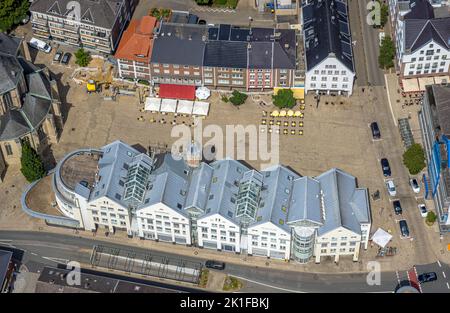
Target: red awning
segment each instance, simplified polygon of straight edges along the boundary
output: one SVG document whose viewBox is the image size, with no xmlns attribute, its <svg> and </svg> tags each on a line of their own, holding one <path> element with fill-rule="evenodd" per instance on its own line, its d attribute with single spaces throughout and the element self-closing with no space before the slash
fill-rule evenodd
<svg viewBox="0 0 450 313">
<path fill-rule="evenodd" d="M 160 98 L 178 99 L 189 100 L 195 100 L 195 86 L 184 85 L 166 84 L 160 84 L 159 95 Z"/>
</svg>

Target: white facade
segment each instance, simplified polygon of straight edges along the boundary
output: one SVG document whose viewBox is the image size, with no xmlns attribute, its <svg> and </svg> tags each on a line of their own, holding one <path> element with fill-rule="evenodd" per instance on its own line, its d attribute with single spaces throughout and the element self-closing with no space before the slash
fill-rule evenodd
<svg viewBox="0 0 450 313">
<path fill-rule="evenodd" d="M 248 228 L 248 244 L 247 253 L 251 255 L 268 257 L 278 259 L 283 259 L 290 260 L 290 248 L 291 246 L 290 233 L 284 230 L 270 222 L 266 222 L 266 223 L 255 225 Z"/>
<path fill-rule="evenodd" d="M 358 234 L 343 227 L 340 227 L 324 234 L 316 237 L 314 252 L 315 260 L 316 263 L 320 263 L 322 257 L 329 256 L 334 257 L 334 261 L 338 263 L 340 256 L 344 256 L 349 255 L 353 256 L 353 261 L 357 261 L 359 257 L 359 254 L 361 242 L 361 235 Z"/>
<path fill-rule="evenodd" d="M 184 215 L 179 213 L 162 203 L 158 203 L 153 205 L 137 210 L 137 222 L 139 237 L 147 239 L 158 240 L 190 245 L 191 241 L 190 223 L 189 218 Z"/>
<path fill-rule="evenodd" d="M 224 217 L 217 213 L 202 217 L 197 220 L 198 246 L 201 247 L 220 250 L 236 252 L 240 252 L 240 229 L 239 225 Z"/>
<path fill-rule="evenodd" d="M 349 97 L 352 93 L 355 73 L 334 57 L 329 56 L 312 69 L 306 72 L 305 87 L 305 92 L 314 91 L 320 91 L 330 93 L 340 93 L 345 92 Z"/>
<path fill-rule="evenodd" d="M 419 49 L 410 54 L 404 53 L 400 61 L 400 67 L 402 71 L 402 75 L 405 77 L 409 76 L 428 75 L 437 74 L 448 75 L 450 66 L 450 50 L 448 50 L 432 40 Z"/>
</svg>

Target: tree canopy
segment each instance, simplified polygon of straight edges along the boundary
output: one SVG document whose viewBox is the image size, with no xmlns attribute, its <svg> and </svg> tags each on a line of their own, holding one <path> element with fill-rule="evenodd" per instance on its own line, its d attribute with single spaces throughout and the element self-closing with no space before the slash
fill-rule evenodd
<svg viewBox="0 0 450 313">
<path fill-rule="evenodd" d="M 236 90 L 234 90 L 231 97 L 230 96 L 229 100 L 232 104 L 237 106 L 243 104 L 246 100 L 248 96 L 247 95 Z"/>
<path fill-rule="evenodd" d="M 35 150 L 31 147 L 28 141 L 24 140 L 22 142 L 21 169 L 21 171 L 25 178 L 30 182 L 32 182 L 45 176 L 45 171 L 42 160 Z"/>
<path fill-rule="evenodd" d="M 425 161 L 425 156 L 424 151 L 421 145 L 416 143 L 411 146 L 403 155 L 403 162 L 404 164 L 408 169 L 411 175 L 415 175 L 421 172 L 425 167 L 426 166 Z"/>
<path fill-rule="evenodd" d="M 379 58 L 378 59 L 380 68 L 384 69 L 388 69 L 393 67 L 394 65 L 395 51 L 395 47 L 393 42 L 390 36 L 386 35 L 383 39 L 381 43 L 380 50 Z"/>
<path fill-rule="evenodd" d="M 295 104 L 296 102 L 293 93 L 294 92 L 290 89 L 282 89 L 278 91 L 277 95 L 273 95 L 272 97 L 274 105 L 281 109 L 284 108 L 291 108 L 296 105 Z"/>
<path fill-rule="evenodd" d="M 76 62 L 75 63 L 80 66 L 83 67 L 85 67 L 91 62 L 92 58 L 89 52 L 84 50 L 85 49 L 81 48 L 80 49 L 79 48 L 75 54 L 76 60 Z"/>
<path fill-rule="evenodd" d="M 25 18 L 27 14 L 30 4 L 29 0 L 0 0 L 0 31 L 9 31 L 15 25 L 21 22 L 21 20 Z"/>
</svg>

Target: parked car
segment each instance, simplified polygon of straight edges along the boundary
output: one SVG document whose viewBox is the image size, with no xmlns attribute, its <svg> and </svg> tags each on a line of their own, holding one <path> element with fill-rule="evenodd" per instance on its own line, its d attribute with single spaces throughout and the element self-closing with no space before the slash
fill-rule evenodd
<svg viewBox="0 0 450 313">
<path fill-rule="evenodd" d="M 414 192 L 415 193 L 420 193 L 420 187 L 418 183 L 416 178 L 411 178 L 410 181 L 410 185 L 412 189 Z"/>
<path fill-rule="evenodd" d="M 404 237 L 409 237 L 409 230 L 406 220 L 400 220 L 399 222 L 399 226 L 401 231 L 401 235 Z"/>
<path fill-rule="evenodd" d="M 370 124 L 370 126 L 372 133 L 373 139 L 380 139 L 381 137 L 380 129 L 379 128 L 377 122 L 374 122 Z"/>
<path fill-rule="evenodd" d="M 60 62 L 63 55 L 63 52 L 61 51 L 57 51 L 54 56 L 53 60 L 54 62 L 58 62 L 58 63 Z"/>
<path fill-rule="evenodd" d="M 202 19 L 201 18 L 198 22 L 199 25 L 206 25 L 206 21 Z"/>
<path fill-rule="evenodd" d="M 31 38 L 30 42 L 29 40 L 29 45 L 34 48 L 44 52 L 46 53 L 50 53 L 52 49 L 47 43 L 39 39 L 35 38 Z"/>
<path fill-rule="evenodd" d="M 388 180 L 386 183 L 387 189 L 390 196 L 396 196 L 396 188 L 394 183 L 393 180 Z"/>
<path fill-rule="evenodd" d="M 68 52 L 66 52 L 63 57 L 61 61 L 61 63 L 67 65 L 69 63 L 71 56 L 72 55 Z"/>
<path fill-rule="evenodd" d="M 402 214 L 402 208 L 399 200 L 395 200 L 394 202 L 393 200 L 393 205 L 395 214 L 398 215 Z"/>
<path fill-rule="evenodd" d="M 389 159 L 383 158 L 381 160 L 381 165 L 383 173 L 384 176 L 387 177 L 391 176 L 391 169 L 388 160 Z"/>
<path fill-rule="evenodd" d="M 419 204 L 418 207 L 420 211 L 420 213 L 422 217 L 426 217 L 428 213 L 427 209 L 425 205 L 426 204 Z"/>
<path fill-rule="evenodd" d="M 205 262 L 205 266 L 208 268 L 220 270 L 223 270 L 225 267 L 225 263 L 223 262 L 216 261 L 212 260 L 208 260 Z"/>
<path fill-rule="evenodd" d="M 420 283 L 424 283 L 433 281 L 437 280 L 437 276 L 435 272 L 429 272 L 421 274 L 418 277 L 418 279 Z"/>
</svg>

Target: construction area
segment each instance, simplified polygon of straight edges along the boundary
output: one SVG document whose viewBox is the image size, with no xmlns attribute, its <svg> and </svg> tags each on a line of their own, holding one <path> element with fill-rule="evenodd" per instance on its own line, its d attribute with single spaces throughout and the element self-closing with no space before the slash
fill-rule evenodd
<svg viewBox="0 0 450 313">
<path fill-rule="evenodd" d="M 71 76 L 72 80 L 79 85 L 84 86 L 87 93 L 98 93 L 102 95 L 103 100 L 116 101 L 117 96 L 121 95 L 130 96 L 137 96 L 142 103 L 149 92 L 149 87 L 137 85 L 135 82 L 114 78 L 117 76 L 114 72 L 115 65 L 109 60 L 97 55 L 93 55 L 88 67 L 80 67 L 74 70 Z"/>
</svg>

